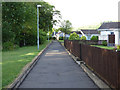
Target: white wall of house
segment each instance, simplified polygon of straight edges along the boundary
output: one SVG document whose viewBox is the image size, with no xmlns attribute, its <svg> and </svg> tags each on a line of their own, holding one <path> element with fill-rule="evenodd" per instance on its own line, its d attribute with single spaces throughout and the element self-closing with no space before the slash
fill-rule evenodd
<svg viewBox="0 0 120 90">
<path fill-rule="evenodd" d="M 99 40 L 107 40 L 108 42 L 108 34 L 112 33 L 110 32 L 112 31 L 101 31 L 99 36 Z"/>
<path fill-rule="evenodd" d="M 118 31 L 114 31 L 115 37 L 115 44 L 118 45 L 119 33 Z"/>
<path fill-rule="evenodd" d="M 118 45 L 120 45 L 120 29 L 118 32 Z"/>
<path fill-rule="evenodd" d="M 107 40 L 108 43 L 108 35 L 112 33 L 110 32 L 114 32 L 115 36 L 115 44 L 118 45 L 120 44 L 120 31 L 116 30 L 112 30 L 106 31 L 108 30 L 104 31 L 105 30 L 101 31 L 99 36 L 99 40 Z"/>
</svg>

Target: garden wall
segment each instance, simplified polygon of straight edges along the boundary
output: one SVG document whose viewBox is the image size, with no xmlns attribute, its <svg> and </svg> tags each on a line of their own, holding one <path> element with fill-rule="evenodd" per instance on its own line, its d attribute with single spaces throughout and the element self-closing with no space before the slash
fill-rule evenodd
<svg viewBox="0 0 120 90">
<path fill-rule="evenodd" d="M 68 50 L 74 55 L 77 57 L 78 57 L 86 63 L 86 66 L 87 64 L 90 69 L 91 69 L 108 84 L 112 87 L 118 89 L 120 89 L 120 51 L 116 52 L 117 51 L 103 49 L 95 47 L 85 44 L 80 44 L 79 41 L 73 41 L 65 40 L 64 43 L 65 46 L 67 50 Z"/>
</svg>

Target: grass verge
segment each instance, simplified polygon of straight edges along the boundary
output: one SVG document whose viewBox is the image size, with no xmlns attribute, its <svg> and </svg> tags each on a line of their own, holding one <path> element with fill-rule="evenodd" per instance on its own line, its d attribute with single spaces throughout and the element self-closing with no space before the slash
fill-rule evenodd
<svg viewBox="0 0 120 90">
<path fill-rule="evenodd" d="M 59 42 L 63 42 L 64 44 L 64 40 L 59 40 Z"/>
<path fill-rule="evenodd" d="M 115 48 L 113 47 L 111 47 L 99 45 L 90 45 L 92 46 L 102 48 L 112 50 Z"/>
<path fill-rule="evenodd" d="M 2 63 L 1 62 L 0 64 L 2 64 L 2 86 L 3 88 L 5 87 L 14 81 L 15 78 L 17 78 L 21 71 L 24 66 L 30 62 L 31 62 L 34 57 L 43 49 L 51 42 L 46 41 L 44 44 L 40 45 L 39 51 L 37 50 L 37 46 L 29 46 L 23 47 L 13 51 L 3 51 L 2 54 Z"/>
<path fill-rule="evenodd" d="M 64 46 L 64 40 L 58 40 L 63 46 Z"/>
</svg>

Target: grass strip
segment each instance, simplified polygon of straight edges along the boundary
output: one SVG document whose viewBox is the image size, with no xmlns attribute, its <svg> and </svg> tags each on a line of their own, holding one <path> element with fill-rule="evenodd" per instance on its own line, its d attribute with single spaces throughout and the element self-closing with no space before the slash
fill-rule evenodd
<svg viewBox="0 0 120 90">
<path fill-rule="evenodd" d="M 10 84 L 14 81 L 15 78 L 17 78 L 21 71 L 24 66 L 30 62 L 31 62 L 34 57 L 50 43 L 50 41 L 46 41 L 44 44 L 40 45 L 39 51 L 37 50 L 37 46 L 30 46 L 22 47 L 16 50 L 10 51 L 3 51 L 2 54 L 2 63 L 1 62 L 0 64 L 2 64 L 2 85 L 3 88 Z"/>
</svg>

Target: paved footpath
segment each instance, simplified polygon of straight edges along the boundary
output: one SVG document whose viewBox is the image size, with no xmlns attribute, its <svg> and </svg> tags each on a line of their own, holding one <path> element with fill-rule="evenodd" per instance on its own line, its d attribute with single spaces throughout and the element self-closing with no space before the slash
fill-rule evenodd
<svg viewBox="0 0 120 90">
<path fill-rule="evenodd" d="M 32 70 L 28 75 L 20 86 L 20 88 L 98 88 L 93 82 L 82 69 L 79 65 L 76 64 L 73 60 L 68 54 L 65 50 L 63 46 L 62 46 L 56 41 L 54 41 L 41 57 L 37 64 L 35 66 Z"/>
</svg>

